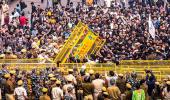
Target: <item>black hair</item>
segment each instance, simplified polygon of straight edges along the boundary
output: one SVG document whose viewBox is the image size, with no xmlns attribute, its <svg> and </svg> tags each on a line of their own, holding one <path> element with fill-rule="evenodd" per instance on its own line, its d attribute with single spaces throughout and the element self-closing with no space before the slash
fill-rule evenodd
<svg viewBox="0 0 170 100">
<path fill-rule="evenodd" d="M 26 14 L 22 13 L 21 15 L 24 16 Z"/>
<path fill-rule="evenodd" d="M 138 83 L 137 82 L 136 87 L 137 90 L 140 89 L 140 84 Z"/>
<path fill-rule="evenodd" d="M 89 76 L 86 76 L 84 79 L 85 82 L 90 83 L 91 80 Z"/>
<path fill-rule="evenodd" d="M 6 64 L 2 64 L 2 68 L 5 68 L 7 65 Z"/>
<path fill-rule="evenodd" d="M 140 84 L 141 86 L 144 82 L 145 84 L 145 79 L 141 79 L 143 80 L 140 80 Z"/>
<path fill-rule="evenodd" d="M 170 85 L 167 85 L 167 91 L 170 92 Z"/>
<path fill-rule="evenodd" d="M 100 74 L 98 73 L 97 74 L 96 72 L 95 77 L 97 80 L 100 76 Z"/>
<path fill-rule="evenodd" d="M 109 75 L 112 76 L 116 75 L 115 74 L 113 71 L 109 71 Z"/>
<path fill-rule="evenodd" d="M 14 12 L 10 13 L 13 15 L 14 15 Z"/>
</svg>

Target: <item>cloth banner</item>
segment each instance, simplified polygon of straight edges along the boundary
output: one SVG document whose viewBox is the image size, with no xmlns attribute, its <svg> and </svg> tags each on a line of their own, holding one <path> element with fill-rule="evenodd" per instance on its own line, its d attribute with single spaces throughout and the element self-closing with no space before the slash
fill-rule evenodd
<svg viewBox="0 0 170 100">
<path fill-rule="evenodd" d="M 151 19 L 151 15 L 149 15 L 149 19 L 148 24 L 149 28 L 149 32 L 152 38 L 155 39 L 155 28 L 153 24 Z"/>
</svg>

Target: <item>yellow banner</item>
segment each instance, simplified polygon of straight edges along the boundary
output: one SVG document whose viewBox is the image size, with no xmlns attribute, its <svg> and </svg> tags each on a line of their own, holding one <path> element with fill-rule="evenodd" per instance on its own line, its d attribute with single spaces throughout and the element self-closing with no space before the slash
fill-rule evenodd
<svg viewBox="0 0 170 100">
<path fill-rule="evenodd" d="M 95 35 L 92 31 L 88 29 L 88 27 L 82 32 L 84 32 L 84 36 L 81 37 L 83 38 L 85 36 L 84 40 L 82 42 L 77 48 L 77 49 L 74 54 L 75 57 L 79 59 L 83 59 L 88 52 L 91 48 L 93 45 L 95 41 L 98 36 Z"/>
<path fill-rule="evenodd" d="M 74 27 L 73 31 L 72 31 L 70 36 L 67 41 L 59 52 L 56 56 L 55 60 L 54 58 L 54 62 L 55 62 L 59 61 L 63 63 L 64 62 L 66 61 L 70 54 L 72 49 L 77 43 L 77 41 L 81 38 L 79 38 L 82 34 L 82 30 L 85 29 L 83 28 L 87 26 L 83 23 L 81 22 L 80 22 Z"/>
</svg>

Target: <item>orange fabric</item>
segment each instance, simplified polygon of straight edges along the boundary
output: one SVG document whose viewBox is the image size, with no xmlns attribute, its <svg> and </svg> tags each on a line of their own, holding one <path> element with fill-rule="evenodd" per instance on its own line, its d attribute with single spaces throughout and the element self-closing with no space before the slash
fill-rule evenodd
<svg viewBox="0 0 170 100">
<path fill-rule="evenodd" d="M 87 5 L 92 5 L 93 4 L 93 0 L 88 0 L 86 1 Z"/>
</svg>

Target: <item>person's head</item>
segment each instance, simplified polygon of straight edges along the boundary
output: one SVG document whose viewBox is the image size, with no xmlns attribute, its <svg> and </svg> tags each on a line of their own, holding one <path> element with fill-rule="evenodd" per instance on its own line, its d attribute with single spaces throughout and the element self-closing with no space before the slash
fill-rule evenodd
<svg viewBox="0 0 170 100">
<path fill-rule="evenodd" d="M 31 5 L 34 5 L 34 2 L 31 2 Z"/>
<path fill-rule="evenodd" d="M 11 70 L 10 73 L 11 77 L 12 76 L 16 74 L 16 71 L 15 70 Z"/>
<path fill-rule="evenodd" d="M 140 85 L 144 84 L 145 83 L 145 79 L 141 79 L 143 80 L 140 80 Z"/>
<path fill-rule="evenodd" d="M 8 73 L 4 75 L 4 78 L 7 80 L 11 78 L 9 77 L 11 77 L 9 73 Z"/>
<path fill-rule="evenodd" d="M 2 64 L 2 68 L 5 69 L 6 69 L 7 65 L 6 64 Z"/>
<path fill-rule="evenodd" d="M 42 87 L 42 90 L 43 94 L 47 94 L 48 90 L 48 89 L 44 87 L 43 89 Z"/>
<path fill-rule="evenodd" d="M 21 80 L 20 79 L 17 83 L 18 86 L 22 86 L 23 85 L 23 81 Z"/>
<path fill-rule="evenodd" d="M 92 75 L 94 74 L 94 70 L 90 69 L 92 70 L 89 70 L 89 74 Z"/>
<path fill-rule="evenodd" d="M 73 74 L 73 69 L 68 69 L 68 73 L 71 74 Z"/>
<path fill-rule="evenodd" d="M 56 81 L 56 86 L 59 87 L 61 83 L 61 81 L 59 80 Z"/>
<path fill-rule="evenodd" d="M 98 73 L 96 73 L 95 76 L 96 79 L 99 79 L 100 78 L 100 74 Z"/>
<path fill-rule="evenodd" d="M 71 93 L 73 91 L 73 87 L 68 87 L 67 89 L 68 93 Z"/>
<path fill-rule="evenodd" d="M 134 71 L 131 75 L 132 78 L 135 79 L 137 78 L 137 75 Z"/>
<path fill-rule="evenodd" d="M 126 88 L 129 90 L 131 90 L 132 86 L 130 85 L 132 84 L 126 83 Z"/>
<path fill-rule="evenodd" d="M 13 15 L 14 15 L 14 12 L 10 13 Z"/>
<path fill-rule="evenodd" d="M 84 82 L 89 83 L 91 82 L 90 78 L 91 77 L 87 76 L 84 78 Z"/>
<path fill-rule="evenodd" d="M 170 81 L 165 82 L 167 83 L 167 91 L 170 92 Z"/>
<path fill-rule="evenodd" d="M 6 4 L 5 0 L 3 0 L 2 3 L 2 4 Z"/>
<path fill-rule="evenodd" d="M 136 85 L 136 89 L 139 90 L 140 88 L 140 84 L 138 82 Z"/>
<path fill-rule="evenodd" d="M 118 74 L 119 78 L 122 79 L 123 79 L 123 74 Z"/>
<path fill-rule="evenodd" d="M 20 15 L 25 16 L 25 14 L 23 13 Z"/>
<path fill-rule="evenodd" d="M 116 75 L 115 74 L 113 71 L 109 71 L 109 75 L 112 76 Z"/>
</svg>

